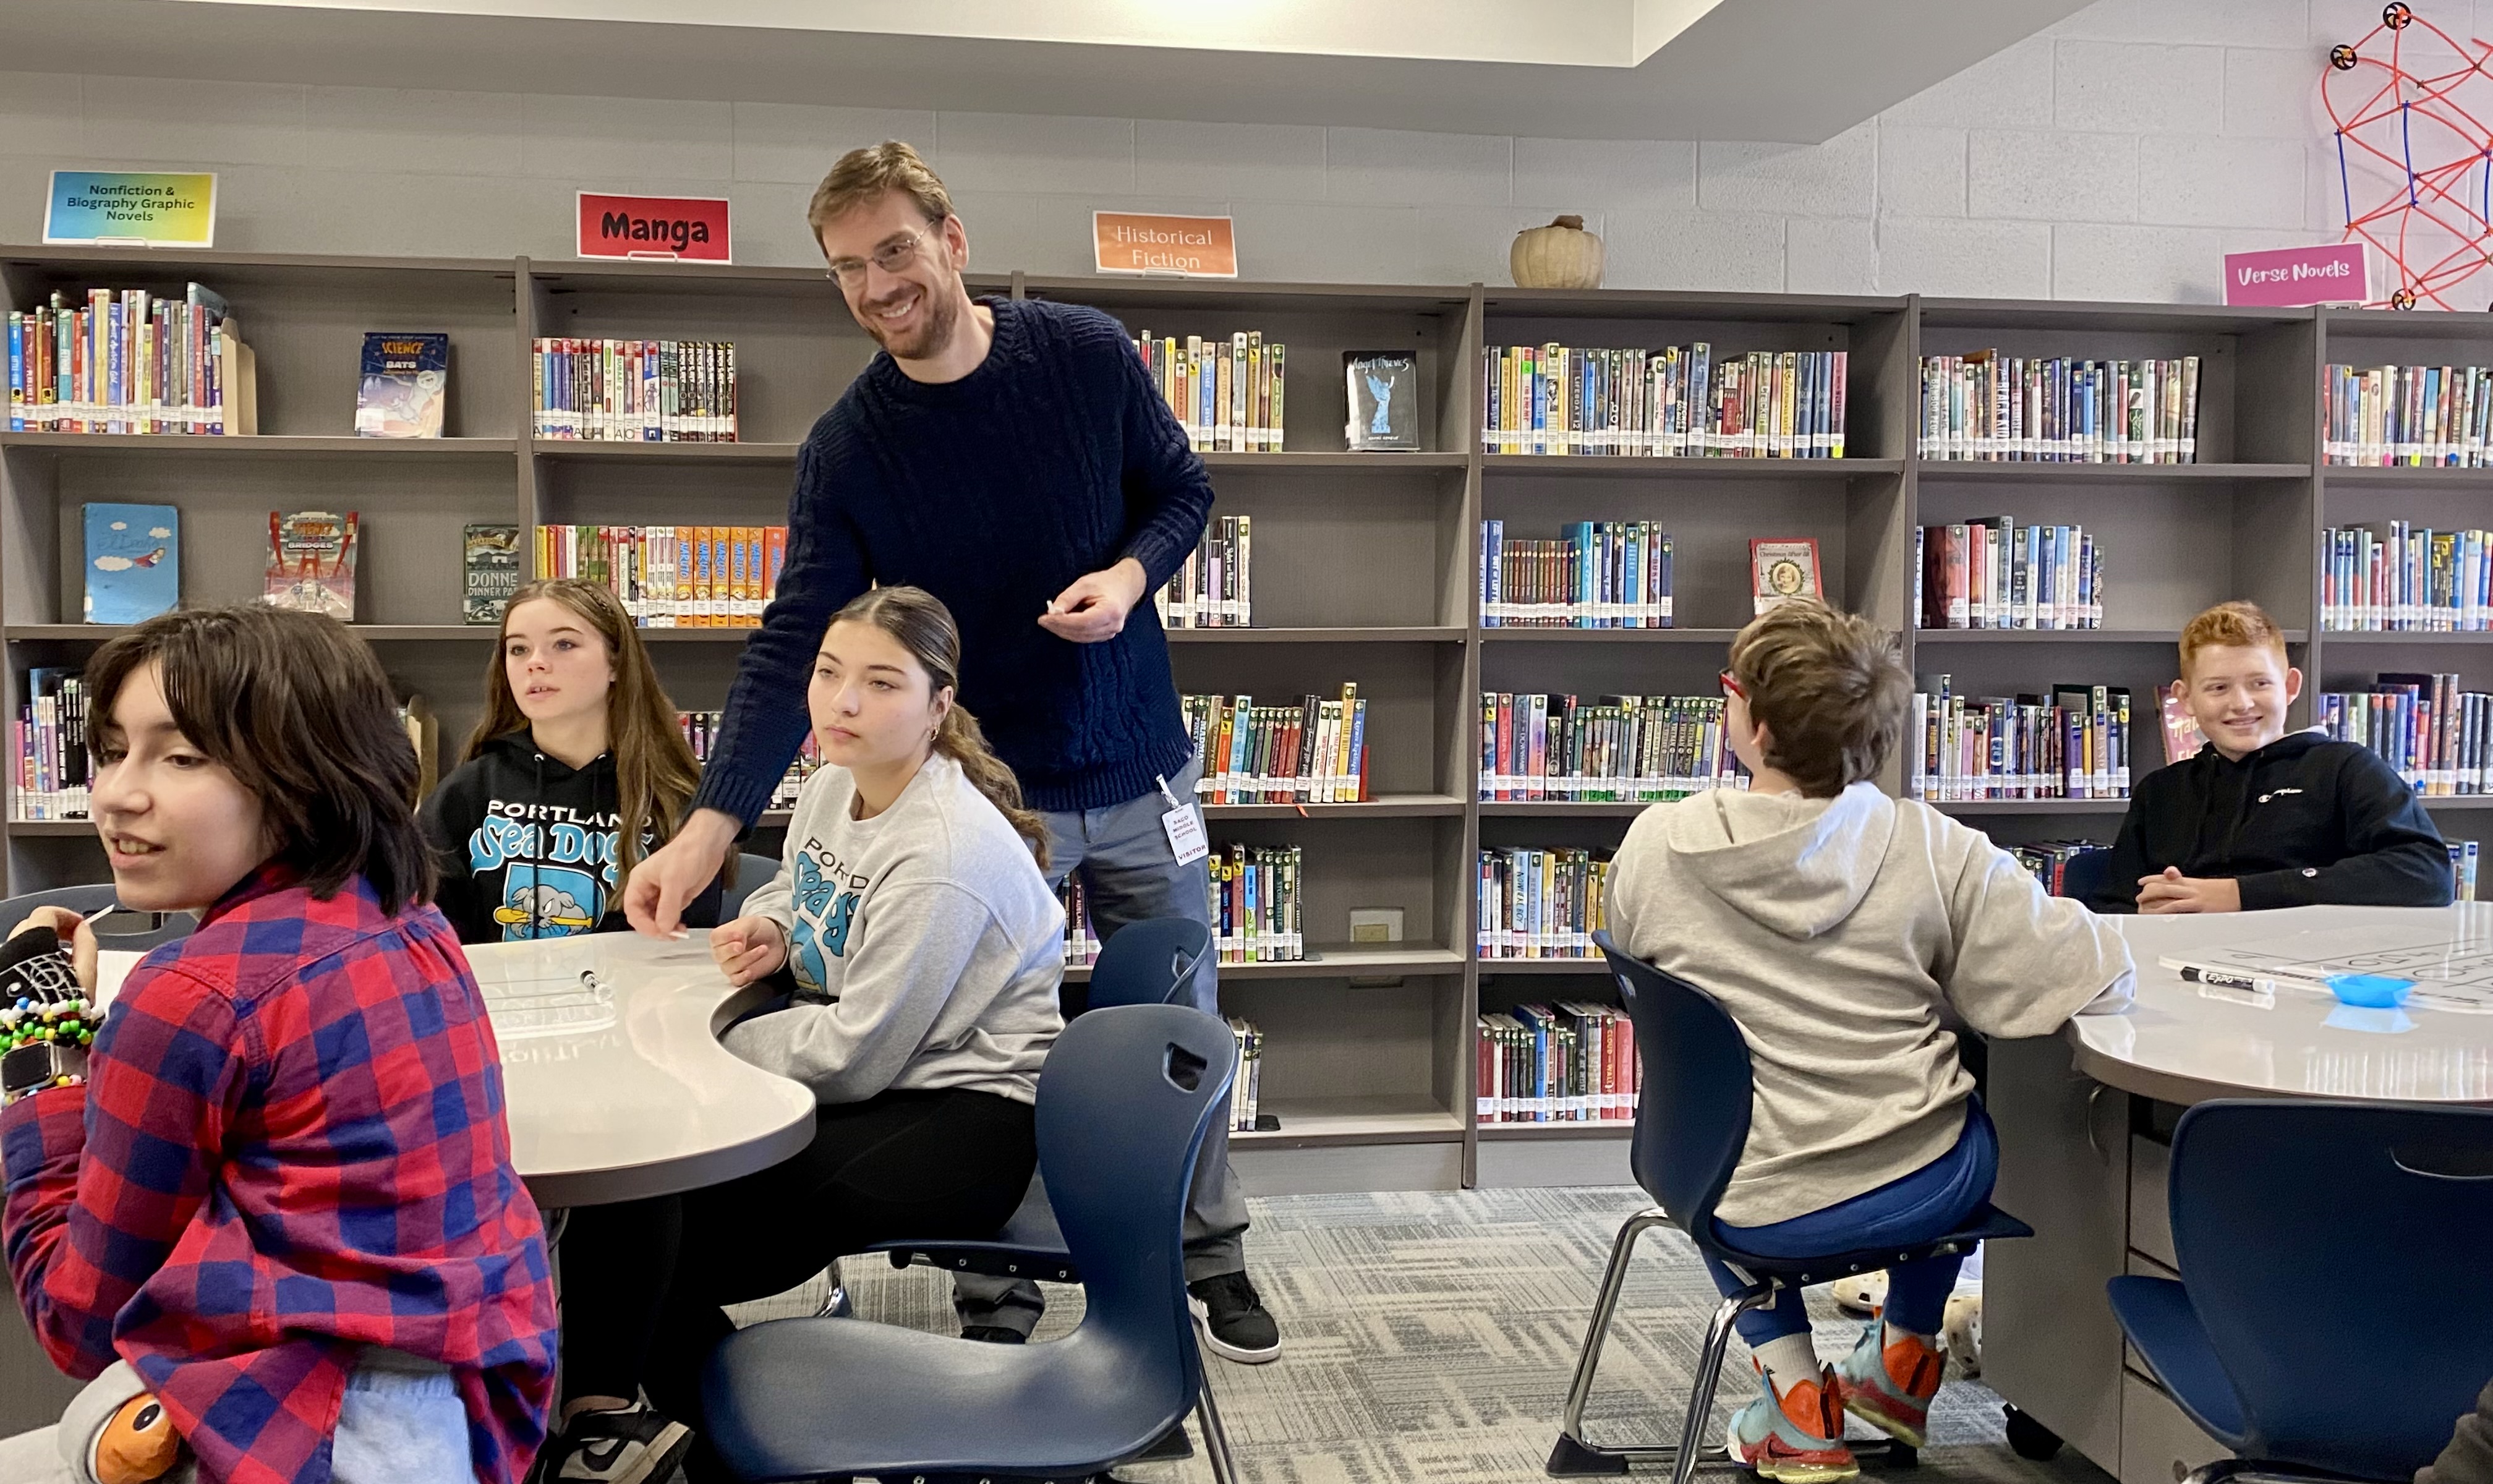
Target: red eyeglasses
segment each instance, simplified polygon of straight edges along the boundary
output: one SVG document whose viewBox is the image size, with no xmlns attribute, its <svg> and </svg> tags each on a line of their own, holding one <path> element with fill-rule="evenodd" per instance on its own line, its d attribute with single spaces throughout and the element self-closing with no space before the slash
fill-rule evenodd
<svg viewBox="0 0 2493 1484">
<path fill-rule="evenodd" d="M 1748 699 L 1745 688 L 1728 668 L 1720 672 L 1719 679 L 1722 688 L 1728 694 L 1737 696 L 1745 701 Z"/>
</svg>

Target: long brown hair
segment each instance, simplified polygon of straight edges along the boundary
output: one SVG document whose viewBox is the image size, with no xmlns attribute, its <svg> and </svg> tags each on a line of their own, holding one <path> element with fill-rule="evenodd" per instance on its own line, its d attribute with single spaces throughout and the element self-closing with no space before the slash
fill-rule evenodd
<svg viewBox="0 0 2493 1484">
<path fill-rule="evenodd" d="M 133 674 L 155 663 L 167 708 L 182 735 L 259 802 L 275 859 L 295 866 L 312 895 L 326 901 L 357 873 L 370 883 L 385 915 L 433 897 L 436 861 L 416 821 L 419 769 L 388 681 L 369 645 L 333 618 L 255 605 L 167 612 L 103 645 L 86 669 L 92 699 L 84 738 L 91 754 L 105 756 L 118 695 Z"/>
<path fill-rule="evenodd" d="M 522 585 L 505 603 L 502 628 L 485 676 L 486 711 L 461 756 L 463 764 L 480 757 L 494 739 L 529 725 L 509 685 L 505 656 L 508 618 L 524 602 L 541 598 L 556 602 L 586 621 L 605 641 L 616 671 L 607 698 L 608 745 L 615 758 L 617 788 L 616 880 L 626 879 L 641 860 L 641 839 L 647 831 L 662 844 L 676 833 L 680 814 L 698 788 L 699 769 L 673 707 L 656 676 L 646 651 L 619 599 L 603 585 L 565 577 Z"/>
<path fill-rule="evenodd" d="M 970 782 L 995 806 L 1029 844 L 1042 872 L 1048 864 L 1047 836 L 1042 816 L 1025 806 L 1020 787 L 1012 770 L 990 750 L 977 720 L 957 700 L 961 639 L 955 619 L 939 599 L 916 586 L 895 586 L 871 589 L 836 613 L 831 622 L 854 621 L 869 624 L 896 641 L 928 674 L 931 691 L 953 690 L 956 698 L 941 723 L 933 743 L 935 750 L 954 760 Z"/>
</svg>

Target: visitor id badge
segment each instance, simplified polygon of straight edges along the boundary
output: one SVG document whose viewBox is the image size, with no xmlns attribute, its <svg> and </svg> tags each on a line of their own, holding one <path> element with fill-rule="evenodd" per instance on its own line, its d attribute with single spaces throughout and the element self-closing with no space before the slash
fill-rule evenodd
<svg viewBox="0 0 2493 1484">
<path fill-rule="evenodd" d="M 1160 791 L 1172 806 L 1160 816 L 1176 863 L 1183 865 L 1207 857 L 1209 853 L 1208 843 L 1199 815 L 1192 807 L 1176 800 L 1163 778 L 1158 779 Z"/>
</svg>

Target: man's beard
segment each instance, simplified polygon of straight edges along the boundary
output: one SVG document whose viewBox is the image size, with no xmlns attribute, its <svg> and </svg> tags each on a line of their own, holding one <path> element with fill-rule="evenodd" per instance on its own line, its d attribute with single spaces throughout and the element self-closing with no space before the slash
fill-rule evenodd
<svg viewBox="0 0 2493 1484">
<path fill-rule="evenodd" d="M 959 298 L 947 283 L 941 293 L 923 285 L 915 285 L 921 301 L 917 324 L 903 337 L 896 337 L 883 327 L 873 314 L 874 305 L 866 306 L 868 314 L 858 317 L 864 330 L 897 359 L 919 361 L 933 358 L 947 347 L 958 326 Z"/>
</svg>

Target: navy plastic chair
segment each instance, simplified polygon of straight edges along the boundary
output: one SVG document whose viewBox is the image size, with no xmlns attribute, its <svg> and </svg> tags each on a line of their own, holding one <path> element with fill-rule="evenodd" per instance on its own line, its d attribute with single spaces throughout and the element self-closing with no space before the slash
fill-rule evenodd
<svg viewBox="0 0 2493 1484">
<path fill-rule="evenodd" d="M 2493 1222 L 2493 1109 L 2337 1103 L 2231 1100 L 2199 1104 L 2181 1116 L 2173 1140 L 2169 1189 L 2172 1234 L 2181 1281 L 2125 1275 L 2109 1281 L 2110 1304 L 2127 1338 L 2182 1410 L 2238 1456 L 2196 1470 L 2192 1484 L 2238 1473 L 2403 1481 L 2435 1459 L 2485 1382 L 2493 1322 L 2493 1268 L 2484 1261 Z M 2359 1363 L 2349 1363 L 2349 1336 L 2361 1336 Z"/>
<path fill-rule="evenodd" d="M 1020 1207 L 994 1237 L 980 1241 L 893 1240 L 867 1250 L 886 1253 L 895 1268 L 919 1260 L 950 1270 L 1065 1283 L 1081 1283 L 1080 1269 L 1049 1208 L 1043 1163 Z M 1157 919 L 1127 924 L 1105 941 L 1089 984 L 1089 1009 L 1186 1003 L 1199 958 L 1212 948 L 1209 930 L 1203 924 L 1186 919 Z"/>
<path fill-rule="evenodd" d="M 105 918 L 97 933 L 99 950 L 143 952 L 187 937 L 197 925 L 190 914 L 122 911 Z M 0 900 L 0 934 L 4 934 L 34 908 L 49 905 L 62 906 L 86 917 L 115 903 L 116 888 L 108 883 L 56 888 Z"/>
<path fill-rule="evenodd" d="M 1613 1246 L 1565 1407 L 1562 1428 L 1546 1469 L 1556 1477 L 1625 1473 L 1631 1460 L 1671 1463 L 1675 1484 L 1686 1484 L 1699 1461 L 1724 1461 L 1721 1445 L 1700 1446 L 1734 1321 L 1741 1313 L 1769 1304 L 1781 1289 L 1815 1286 L 1907 1260 L 1970 1252 L 1980 1240 L 2030 1236 L 2032 1228 L 1984 1204 L 1955 1233 L 1907 1249 L 1882 1248 L 1800 1259 L 1758 1257 L 1726 1246 L 1714 1228 L 1714 1211 L 1738 1163 L 1748 1136 L 1754 1091 L 1749 1049 L 1733 1017 L 1704 990 L 1621 953 L 1606 934 L 1595 934 L 1631 1018 L 1642 1075 L 1631 1153 L 1633 1178 L 1659 1203 L 1625 1222 Z M 1676 1446 L 1599 1446 L 1583 1440 L 1581 1420 L 1637 1241 L 1644 1230 L 1674 1224 L 1703 1252 L 1754 1280 L 1749 1287 L 1721 1303 L 1711 1320 Z M 1911 1461 L 1913 1450 L 1890 1444 L 1884 1454 L 1899 1466 Z M 1857 1452 L 1876 1456 L 1879 1446 L 1855 1444 Z"/>
<path fill-rule="evenodd" d="M 815 1317 L 767 1321 L 737 1332 L 712 1351 L 703 1379 L 706 1432 L 717 1452 L 742 1479 L 767 1481 L 873 1476 L 887 1479 L 1081 1479 L 1139 1454 L 1197 1406 L 1205 1411 L 1207 1437 L 1219 1438 L 1195 1342 L 1183 1271 L 1181 1225 L 1195 1158 L 1235 1075 L 1235 1041 L 1221 1020 L 1186 1006 L 1122 1006 L 1079 1016 L 1053 1045 L 1036 1098 L 1036 1136 L 1051 1202 L 1075 1258 L 1088 1275 L 1086 1314 L 1072 1335 L 1044 1346 L 1001 1346 L 849 1319 Z M 1232 1478 L 1226 1454 L 1216 1442 L 1212 1461 L 1221 1484 Z"/>
<path fill-rule="evenodd" d="M 724 924 L 741 915 L 745 902 L 754 892 L 771 881 L 781 867 L 781 862 L 773 858 L 747 852 L 738 854 L 734 877 L 722 893 L 718 920 Z"/>
</svg>

